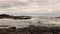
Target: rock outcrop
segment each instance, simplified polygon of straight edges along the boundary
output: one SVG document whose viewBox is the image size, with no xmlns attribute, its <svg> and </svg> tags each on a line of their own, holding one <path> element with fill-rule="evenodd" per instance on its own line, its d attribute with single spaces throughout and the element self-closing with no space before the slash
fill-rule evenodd
<svg viewBox="0 0 60 34">
<path fill-rule="evenodd" d="M 1 14 L 0 16 L 0 20 L 2 18 L 6 18 L 17 19 L 31 19 L 31 16 L 16 16 L 4 14 Z"/>
</svg>

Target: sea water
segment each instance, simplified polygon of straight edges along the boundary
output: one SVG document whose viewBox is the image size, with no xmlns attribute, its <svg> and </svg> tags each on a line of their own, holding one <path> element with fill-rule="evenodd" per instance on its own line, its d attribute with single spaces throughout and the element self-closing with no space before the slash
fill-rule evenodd
<svg viewBox="0 0 60 34">
<path fill-rule="evenodd" d="M 30 27 L 28 26 L 30 25 L 39 26 L 52 27 L 59 27 L 60 25 L 60 19 L 57 19 L 53 17 L 32 17 L 32 19 L 21 20 L 15 19 L 17 20 L 11 19 L 6 19 L 8 18 L 0 19 L 0 25 L 7 25 L 14 26 L 18 28 Z"/>
</svg>

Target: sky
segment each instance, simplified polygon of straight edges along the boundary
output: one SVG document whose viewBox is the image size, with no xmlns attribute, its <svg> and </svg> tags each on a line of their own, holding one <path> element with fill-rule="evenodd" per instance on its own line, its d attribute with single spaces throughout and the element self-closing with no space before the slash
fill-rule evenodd
<svg viewBox="0 0 60 34">
<path fill-rule="evenodd" d="M 0 0 L 0 14 L 5 14 L 18 15 L 53 15 L 51 16 L 55 15 L 60 16 L 60 0 Z"/>
</svg>

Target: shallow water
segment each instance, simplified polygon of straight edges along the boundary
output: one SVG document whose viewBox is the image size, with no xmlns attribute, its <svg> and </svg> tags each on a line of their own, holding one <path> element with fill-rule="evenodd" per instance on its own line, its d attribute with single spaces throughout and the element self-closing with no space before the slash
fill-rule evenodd
<svg viewBox="0 0 60 34">
<path fill-rule="evenodd" d="M 28 27 L 30 25 L 40 26 L 51 27 L 59 27 L 60 25 L 60 19 L 52 18 L 48 17 L 50 18 L 45 17 L 47 18 L 43 17 L 33 17 L 32 19 L 26 20 L 20 20 L 8 19 L 0 19 L 0 25 L 5 25 L 16 26 L 17 28 L 21 28 Z M 40 23 L 39 24 L 39 22 L 40 22 Z"/>
</svg>

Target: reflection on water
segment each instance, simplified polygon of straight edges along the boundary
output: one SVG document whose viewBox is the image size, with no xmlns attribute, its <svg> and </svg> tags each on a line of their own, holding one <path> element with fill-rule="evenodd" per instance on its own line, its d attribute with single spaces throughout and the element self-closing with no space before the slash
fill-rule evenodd
<svg viewBox="0 0 60 34">
<path fill-rule="evenodd" d="M 56 19 L 55 17 L 33 17 L 32 19 L 28 20 L 19 20 L 7 19 L 0 19 L 0 25 L 8 25 L 15 26 L 19 28 L 29 27 L 27 26 L 31 25 L 40 26 L 52 27 L 56 27 L 60 26 L 60 19 Z"/>
</svg>

